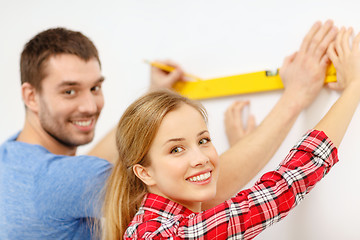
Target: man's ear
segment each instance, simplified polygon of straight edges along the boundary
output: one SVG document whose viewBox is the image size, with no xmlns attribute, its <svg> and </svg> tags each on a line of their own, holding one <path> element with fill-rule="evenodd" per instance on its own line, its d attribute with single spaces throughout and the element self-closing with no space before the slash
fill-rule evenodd
<svg viewBox="0 0 360 240">
<path fill-rule="evenodd" d="M 156 184 L 156 182 L 153 178 L 150 170 L 147 168 L 139 164 L 137 164 L 133 166 L 133 171 L 136 176 L 148 186 L 152 186 Z"/>
<path fill-rule="evenodd" d="M 36 89 L 30 83 L 26 82 L 22 84 L 21 88 L 22 94 L 22 98 L 26 107 L 34 112 L 38 112 L 38 108 L 37 93 Z"/>
</svg>

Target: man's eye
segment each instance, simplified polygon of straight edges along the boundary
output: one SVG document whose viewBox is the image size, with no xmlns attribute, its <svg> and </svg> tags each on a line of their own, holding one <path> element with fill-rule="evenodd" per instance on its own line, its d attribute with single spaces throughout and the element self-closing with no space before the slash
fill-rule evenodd
<svg viewBox="0 0 360 240">
<path fill-rule="evenodd" d="M 95 87 L 91 88 L 91 91 L 96 92 L 100 90 L 102 88 L 99 86 L 93 86 Z"/>
<path fill-rule="evenodd" d="M 211 141 L 209 138 L 204 138 L 200 140 L 199 143 L 200 145 L 205 144 Z"/>
<path fill-rule="evenodd" d="M 172 153 L 178 153 L 183 151 L 184 149 L 181 147 L 176 147 L 172 149 L 171 152 Z"/>
<path fill-rule="evenodd" d="M 70 95 L 74 95 L 75 94 L 75 90 L 67 90 L 66 89 L 65 94 Z"/>
</svg>

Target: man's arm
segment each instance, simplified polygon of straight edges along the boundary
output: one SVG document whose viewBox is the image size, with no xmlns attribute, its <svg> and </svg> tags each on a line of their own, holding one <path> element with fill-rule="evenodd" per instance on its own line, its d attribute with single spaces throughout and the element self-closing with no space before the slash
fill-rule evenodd
<svg viewBox="0 0 360 240">
<path fill-rule="evenodd" d="M 113 164 L 117 161 L 118 155 L 118 153 L 116 145 L 116 126 L 110 130 L 87 154 L 88 155 L 95 156 L 106 160 Z"/>
<path fill-rule="evenodd" d="M 337 34 L 337 30 L 333 25 L 332 21 L 327 21 L 324 25 L 319 22 L 314 24 L 304 39 L 298 52 L 297 52 L 286 58 L 280 70 L 280 75 L 285 87 L 284 93 L 271 111 L 256 129 L 242 138 L 227 151 L 220 156 L 220 174 L 218 182 L 216 198 L 204 203 L 202 208 L 207 209 L 216 205 L 228 199 L 235 194 L 265 166 L 272 157 L 287 135 L 301 111 L 307 107 L 316 97 L 320 91 L 324 83 L 325 75 L 329 60 L 326 54 L 326 50 Z"/>
</svg>

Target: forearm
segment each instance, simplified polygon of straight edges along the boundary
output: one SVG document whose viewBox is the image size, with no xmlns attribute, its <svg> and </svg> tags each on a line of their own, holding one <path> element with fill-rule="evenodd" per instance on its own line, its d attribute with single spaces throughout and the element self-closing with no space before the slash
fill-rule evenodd
<svg viewBox="0 0 360 240">
<path fill-rule="evenodd" d="M 118 154 L 116 146 L 116 127 L 114 127 L 111 131 L 94 146 L 87 154 L 88 155 L 95 156 L 106 160 L 110 162 L 110 163 L 114 163 L 117 160 Z"/>
<path fill-rule="evenodd" d="M 240 206 L 235 206 L 234 210 L 243 206 L 242 213 L 248 214 L 243 222 L 248 223 L 250 227 L 249 231 L 257 230 L 258 231 L 263 230 L 286 216 L 314 187 L 330 170 L 338 160 L 337 150 L 332 143 L 324 133 L 314 130 L 305 134 L 301 139 L 288 154 L 284 160 L 275 171 L 268 172 L 262 176 L 255 186 L 239 193 L 237 196 L 242 197 L 247 194 L 248 203 L 244 204 L 243 200 Z M 248 227 L 244 224 L 243 232 Z"/>
<path fill-rule="evenodd" d="M 232 147 L 220 156 L 220 173 L 217 188 L 216 198 L 203 204 L 203 209 L 207 209 L 216 205 L 230 198 L 249 182 L 269 161 L 280 146 L 303 108 L 289 93 L 285 92 L 271 111 L 258 127 L 251 133 L 243 138 Z"/>
<path fill-rule="evenodd" d="M 360 100 L 360 83 L 356 83 L 351 86 L 347 87 L 339 98 L 324 117 L 323 116 L 322 120 L 313 128 L 325 132 L 332 141 L 337 148 L 340 144 L 352 119 L 353 115 L 357 108 L 358 104 Z"/>
</svg>

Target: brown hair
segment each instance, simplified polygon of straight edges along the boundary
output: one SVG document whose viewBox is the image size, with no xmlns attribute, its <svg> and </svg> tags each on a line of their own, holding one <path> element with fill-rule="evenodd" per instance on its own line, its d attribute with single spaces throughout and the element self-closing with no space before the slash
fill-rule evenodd
<svg viewBox="0 0 360 240">
<path fill-rule="evenodd" d="M 45 67 L 48 59 L 52 56 L 59 54 L 73 54 L 86 61 L 90 60 L 92 58 L 96 58 L 100 65 L 100 60 L 98 55 L 98 51 L 92 41 L 81 33 L 63 28 L 53 28 L 39 33 L 34 37 L 25 45 L 21 55 L 20 65 L 21 79 L 21 84 L 27 82 L 31 84 L 36 90 L 41 91 L 41 80 L 46 77 Z"/>
<path fill-rule="evenodd" d="M 135 175 L 132 168 L 135 164 L 140 164 L 146 167 L 150 164 L 146 156 L 153 140 L 163 119 L 167 113 L 176 109 L 183 104 L 187 104 L 195 108 L 203 117 L 206 122 L 207 120 L 206 112 L 201 104 L 169 91 L 162 90 L 149 93 L 141 97 L 128 107 L 122 116 L 117 127 L 116 141 L 119 157 L 108 180 L 106 187 L 105 200 L 103 204 L 103 216 L 105 220 L 102 233 L 103 239 L 117 240 L 122 238 L 130 222 L 138 210 L 142 200 L 147 191 L 146 185 L 139 179 Z"/>
</svg>

